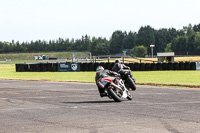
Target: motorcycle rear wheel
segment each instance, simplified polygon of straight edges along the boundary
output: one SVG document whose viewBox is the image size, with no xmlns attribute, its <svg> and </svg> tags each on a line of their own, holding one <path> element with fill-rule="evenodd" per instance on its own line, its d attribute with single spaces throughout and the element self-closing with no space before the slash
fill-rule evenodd
<svg viewBox="0 0 200 133">
<path fill-rule="evenodd" d="M 128 76 L 127 79 L 127 81 L 129 85 L 132 90 L 136 90 L 136 86 L 134 82 L 130 76 Z"/>
<path fill-rule="evenodd" d="M 117 92 L 113 90 L 113 87 L 109 86 L 108 85 L 107 90 L 108 94 L 112 97 L 115 102 L 121 102 L 122 101 L 120 96 L 117 95 L 119 94 L 115 93 Z"/>
</svg>

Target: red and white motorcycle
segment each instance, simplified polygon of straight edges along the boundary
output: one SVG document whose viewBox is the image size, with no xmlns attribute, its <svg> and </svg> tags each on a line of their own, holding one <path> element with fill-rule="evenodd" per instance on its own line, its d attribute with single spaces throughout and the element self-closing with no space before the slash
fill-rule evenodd
<svg viewBox="0 0 200 133">
<path fill-rule="evenodd" d="M 100 78 L 97 82 L 97 84 L 100 88 L 106 90 L 104 91 L 108 93 L 108 97 L 112 99 L 116 102 L 121 102 L 123 98 L 125 98 L 129 100 L 132 100 L 132 96 L 129 92 L 127 88 L 126 88 L 124 83 L 123 80 L 117 77 L 118 78 L 114 77 L 109 77 L 105 78 Z"/>
</svg>

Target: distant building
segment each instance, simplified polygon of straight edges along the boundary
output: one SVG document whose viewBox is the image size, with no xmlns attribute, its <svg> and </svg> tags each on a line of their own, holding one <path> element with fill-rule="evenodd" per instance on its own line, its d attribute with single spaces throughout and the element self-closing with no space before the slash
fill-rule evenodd
<svg viewBox="0 0 200 133">
<path fill-rule="evenodd" d="M 172 62 L 173 64 L 174 60 L 175 54 L 174 52 L 159 52 L 161 53 L 157 53 L 158 62 Z"/>
<path fill-rule="evenodd" d="M 37 60 L 42 60 L 42 57 L 40 56 L 34 56 L 34 59 Z"/>
</svg>

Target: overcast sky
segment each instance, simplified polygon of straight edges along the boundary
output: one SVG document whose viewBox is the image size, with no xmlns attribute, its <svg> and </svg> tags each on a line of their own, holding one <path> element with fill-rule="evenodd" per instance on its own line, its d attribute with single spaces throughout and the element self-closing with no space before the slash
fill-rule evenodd
<svg viewBox="0 0 200 133">
<path fill-rule="evenodd" d="M 200 24 L 200 15 L 199 10 L 200 0 L 0 0 L 0 41 L 7 41 L 11 42 L 13 40 L 22 42 L 41 39 L 40 40 L 52 40 L 60 38 L 80 39 L 82 35 L 88 34 L 91 37 L 105 37 L 109 39 L 114 31 L 119 30 L 130 32 L 129 31 L 139 32 L 138 31 L 140 27 L 148 25 L 156 29 L 165 28 L 172 28 L 181 29 L 189 24 Z"/>
</svg>

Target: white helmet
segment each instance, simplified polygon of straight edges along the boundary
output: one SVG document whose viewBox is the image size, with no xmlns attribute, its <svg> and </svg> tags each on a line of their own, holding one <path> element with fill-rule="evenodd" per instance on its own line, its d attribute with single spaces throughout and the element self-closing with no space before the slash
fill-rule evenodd
<svg viewBox="0 0 200 133">
<path fill-rule="evenodd" d="M 105 69 L 101 66 L 98 66 L 96 70 L 97 71 L 103 70 Z"/>
</svg>

